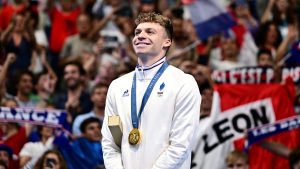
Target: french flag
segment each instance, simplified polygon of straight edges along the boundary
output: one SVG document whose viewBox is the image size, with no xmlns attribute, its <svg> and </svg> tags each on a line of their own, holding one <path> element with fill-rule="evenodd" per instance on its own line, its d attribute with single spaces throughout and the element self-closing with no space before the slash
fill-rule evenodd
<svg viewBox="0 0 300 169">
<path fill-rule="evenodd" d="M 232 18 L 230 14 L 226 12 L 226 9 L 223 9 L 219 4 L 218 0 L 182 0 L 183 4 L 185 4 L 191 16 L 191 19 L 196 29 L 197 34 L 198 36 L 201 40 L 205 40 L 209 37 L 213 35 L 217 34 L 228 29 L 232 27 L 237 24 L 233 18 Z"/>
</svg>

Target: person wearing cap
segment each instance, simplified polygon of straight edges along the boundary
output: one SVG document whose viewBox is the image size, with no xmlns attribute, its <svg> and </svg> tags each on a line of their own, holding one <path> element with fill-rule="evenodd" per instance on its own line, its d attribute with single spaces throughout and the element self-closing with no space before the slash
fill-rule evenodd
<svg viewBox="0 0 300 169">
<path fill-rule="evenodd" d="M 151 169 L 189 169 L 191 165 L 191 146 L 195 140 L 194 134 L 199 121 L 199 117 L 201 98 L 197 84 L 193 77 L 174 67 L 168 64 L 165 56 L 172 43 L 172 24 L 170 19 L 159 14 L 153 13 L 141 13 L 136 20 L 137 25 L 132 43 L 135 51 L 138 57 L 138 64 L 135 70 L 116 79 L 110 85 L 107 96 L 104 120 L 102 128 L 102 144 L 104 157 L 104 161 L 106 169 Z M 113 132 L 110 131 L 109 122 L 112 118 L 121 120 L 122 126 L 122 139 L 120 146 L 114 141 Z"/>
</svg>

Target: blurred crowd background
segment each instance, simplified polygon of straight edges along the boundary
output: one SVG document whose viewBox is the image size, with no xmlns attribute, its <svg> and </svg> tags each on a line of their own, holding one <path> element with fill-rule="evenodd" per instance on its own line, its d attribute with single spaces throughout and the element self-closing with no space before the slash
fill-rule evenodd
<svg viewBox="0 0 300 169">
<path fill-rule="evenodd" d="M 108 87 L 112 80 L 133 70 L 137 63 L 137 57 L 134 52 L 131 43 L 134 33 L 135 25 L 134 20 L 140 12 L 158 12 L 172 19 L 174 31 L 173 43 L 167 55 L 169 63 L 194 76 L 198 84 L 202 95 L 201 114 L 202 119 L 210 115 L 214 83 L 210 76 L 214 70 L 225 70 L 244 67 L 264 67 L 273 68 L 276 75 L 280 76 L 280 70 L 284 67 L 292 67 L 300 65 L 299 23 L 300 15 L 300 1 L 296 0 L 219 0 L 238 24 L 231 31 L 214 35 L 206 39 L 199 39 L 191 19 L 192 15 L 180 0 L 0 0 L 0 101 L 2 107 L 29 107 L 67 110 L 67 119 L 70 125 L 70 134 L 66 137 L 55 138 L 57 131 L 49 127 L 29 124 L 5 123 L 0 124 L 0 136 L 1 140 L 0 151 L 0 168 L 8 168 L 12 169 L 23 168 L 53 168 L 57 169 L 74 168 L 104 168 L 101 147 L 101 126 L 104 114 L 105 101 Z M 297 90 L 294 105 L 295 112 L 299 114 L 300 90 Z M 295 89 L 300 88 L 295 82 Z M 72 159 L 78 159 L 76 164 Z"/>
</svg>

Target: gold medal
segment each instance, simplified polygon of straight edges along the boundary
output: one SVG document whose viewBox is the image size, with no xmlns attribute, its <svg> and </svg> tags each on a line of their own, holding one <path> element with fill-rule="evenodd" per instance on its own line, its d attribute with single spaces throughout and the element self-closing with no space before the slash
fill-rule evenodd
<svg viewBox="0 0 300 169">
<path fill-rule="evenodd" d="M 129 134 L 128 140 L 131 145 L 135 145 L 139 143 L 141 139 L 141 135 L 139 130 L 137 128 L 133 128 Z"/>
</svg>

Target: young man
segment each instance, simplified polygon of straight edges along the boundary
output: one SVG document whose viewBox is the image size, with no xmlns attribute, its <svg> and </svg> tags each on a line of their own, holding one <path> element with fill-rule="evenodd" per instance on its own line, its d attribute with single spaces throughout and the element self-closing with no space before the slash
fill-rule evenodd
<svg viewBox="0 0 300 169">
<path fill-rule="evenodd" d="M 67 63 L 66 63 L 64 67 L 64 75 L 63 79 L 66 85 L 66 91 L 64 91 L 56 97 L 55 106 L 59 109 L 66 109 L 71 116 L 71 119 L 67 119 L 70 121 L 68 122 L 73 122 L 76 117 L 81 114 L 83 114 L 87 112 L 90 112 L 92 108 L 92 103 L 90 99 L 90 95 L 86 92 L 84 86 L 83 81 L 85 74 L 85 72 L 80 62 L 75 61 L 71 61 Z"/>
<path fill-rule="evenodd" d="M 70 144 L 66 137 L 62 136 L 56 138 L 54 142 L 57 146 L 59 150 L 62 154 L 67 163 L 69 169 L 93 169 L 97 167 L 103 166 L 103 159 L 101 141 L 102 138 L 101 133 L 101 121 L 95 117 L 91 117 L 86 119 L 81 123 L 80 127 L 81 133 L 82 131 L 82 136 L 71 143 Z"/>
<path fill-rule="evenodd" d="M 37 103 L 32 99 L 31 100 L 30 95 L 33 91 L 33 75 L 31 71 L 25 70 L 24 71 L 20 71 L 16 76 L 15 82 L 16 86 L 17 93 L 16 94 L 15 99 L 17 102 L 18 106 L 23 107 L 35 107 Z"/>
<path fill-rule="evenodd" d="M 81 123 L 86 119 L 92 117 L 97 117 L 102 122 L 104 117 L 104 113 L 106 96 L 108 88 L 108 86 L 104 84 L 98 83 L 100 84 L 95 85 L 92 90 L 91 93 L 91 100 L 93 104 L 93 110 L 88 113 L 83 114 L 76 117 L 76 119 L 75 119 L 72 127 L 72 131 L 74 135 L 79 136 L 82 134 L 80 130 Z"/>
<path fill-rule="evenodd" d="M 184 73 L 180 70 L 167 64 L 165 56 L 172 42 L 172 25 L 169 19 L 161 15 L 153 13 L 145 13 L 139 15 L 136 21 L 137 26 L 132 43 L 135 51 L 138 57 L 138 65 L 134 71 L 119 78 L 113 81 L 109 87 L 106 104 L 104 122 L 102 128 L 102 133 L 103 137 L 102 141 L 105 165 L 106 169 L 115 169 L 119 168 L 132 169 L 155 169 L 159 168 L 178 169 L 186 169 L 190 168 L 191 158 L 191 145 L 194 141 L 194 134 L 196 127 L 199 122 L 199 113 L 201 98 L 196 81 L 192 76 Z M 123 127 L 122 141 L 120 148 L 115 142 L 108 126 L 108 116 L 119 116 Z"/>
</svg>

